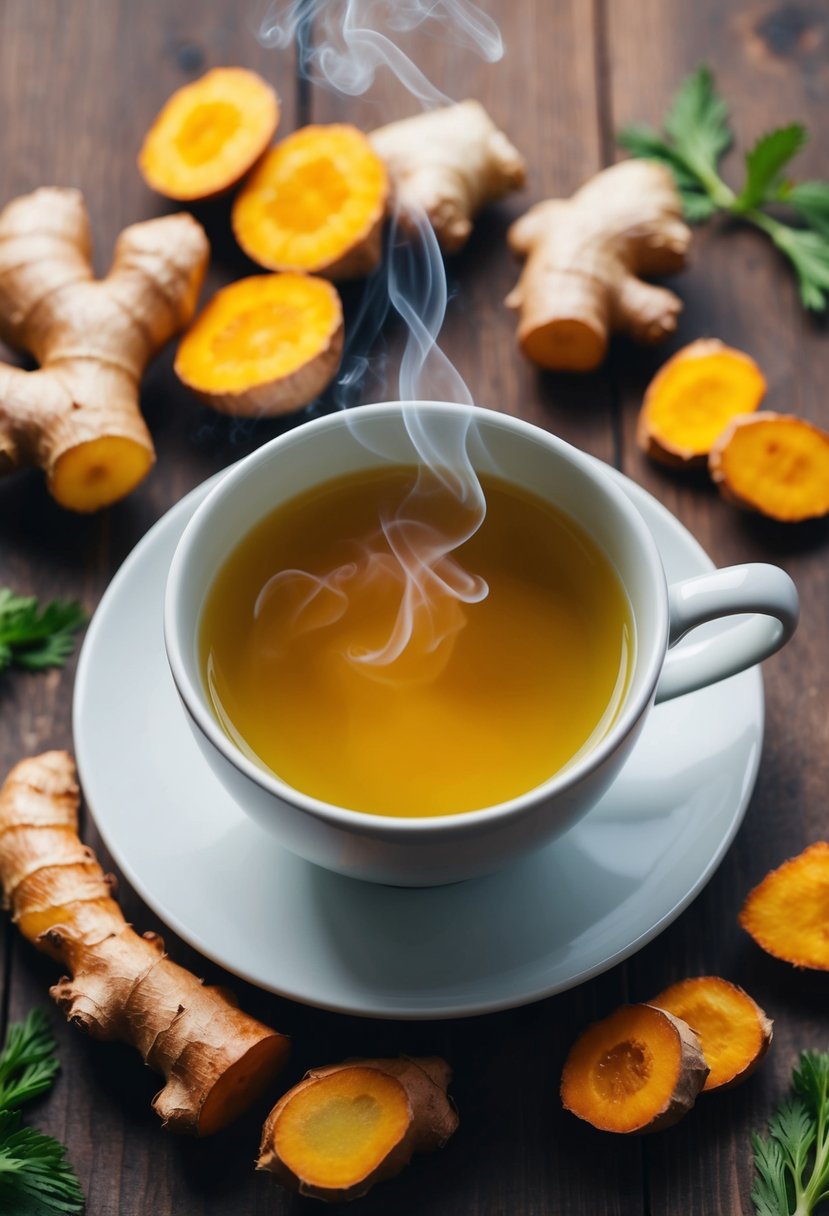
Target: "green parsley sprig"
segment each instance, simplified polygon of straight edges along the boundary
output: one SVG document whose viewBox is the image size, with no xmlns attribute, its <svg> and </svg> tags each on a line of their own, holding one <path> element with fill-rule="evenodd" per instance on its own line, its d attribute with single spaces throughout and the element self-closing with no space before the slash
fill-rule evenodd
<svg viewBox="0 0 829 1216">
<path fill-rule="evenodd" d="M 820 312 L 829 306 L 829 183 L 820 181 L 795 182 L 783 172 L 809 138 L 803 125 L 794 122 L 765 134 L 745 153 L 745 180 L 739 193 L 731 189 L 719 175 L 719 161 L 734 141 L 727 104 L 717 92 L 710 69 L 704 65 L 684 80 L 670 107 L 661 133 L 644 124 L 627 125 L 619 134 L 619 143 L 636 157 L 658 160 L 672 169 L 683 203 L 686 220 L 701 223 L 721 212 L 749 222 L 763 231 L 790 261 L 796 273 L 802 304 L 809 310 Z M 795 226 L 772 212 L 782 206 L 794 213 L 804 226 Z"/>
<path fill-rule="evenodd" d="M 804 1051 L 793 1073 L 793 1094 L 784 1100 L 769 1122 L 767 1137 L 753 1136 L 756 1177 L 752 1197 L 757 1216 L 810 1216 L 821 1202 L 829 1199 L 829 1053 Z"/>
<path fill-rule="evenodd" d="M 36 597 L 17 596 L 10 588 L 0 588 L 0 672 L 13 663 L 30 670 L 41 670 L 46 668 L 63 666 L 74 648 L 73 634 L 86 623 L 87 616 L 78 601 L 53 600 L 41 610 Z"/>
</svg>

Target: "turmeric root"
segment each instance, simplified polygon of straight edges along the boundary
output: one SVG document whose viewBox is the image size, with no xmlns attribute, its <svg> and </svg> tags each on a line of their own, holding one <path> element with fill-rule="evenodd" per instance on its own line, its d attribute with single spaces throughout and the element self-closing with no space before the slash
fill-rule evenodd
<svg viewBox="0 0 829 1216">
<path fill-rule="evenodd" d="M 473 219 L 484 205 L 525 184 L 526 168 L 523 158 L 478 102 L 468 100 L 448 107 L 427 112 L 382 127 L 369 134 L 371 144 L 386 164 L 392 181 L 401 227 L 412 231 L 418 215 L 425 214 L 435 231 L 439 243 L 444 253 L 454 253 L 464 245 L 472 231 Z"/>
<path fill-rule="evenodd" d="M 639 276 L 672 274 L 683 267 L 691 233 L 681 219 L 682 205 L 670 171 L 653 161 L 623 161 L 595 175 L 568 200 L 550 200 L 536 204 L 510 227 L 507 240 L 514 253 L 528 259 L 516 286 L 506 299 L 507 306 L 519 312 L 518 342 L 525 356 L 545 369 L 586 372 L 597 367 L 605 356 L 610 331 L 624 331 L 639 342 L 658 343 L 675 330 L 682 303 L 671 291 L 642 282 Z"/>
<path fill-rule="evenodd" d="M 306 271 L 334 279 L 346 279 L 365 275 L 375 268 L 380 259 L 382 230 L 388 195 L 388 180 L 385 167 L 362 132 L 346 124 L 310 125 L 295 132 L 268 153 L 237 196 L 232 212 L 232 226 L 240 246 L 253 260 L 268 269 Z"/>
<path fill-rule="evenodd" d="M 376 1183 L 397 1174 L 416 1152 L 430 1152 L 442 1147 L 458 1126 L 457 1114 L 445 1092 L 452 1074 L 447 1064 L 439 1058 L 403 1059 L 357 1060 L 310 1071 L 303 1080 L 280 1099 L 265 1123 L 257 1168 L 272 1172 L 284 1185 L 305 1195 L 334 1202 L 361 1197 Z"/>
<path fill-rule="evenodd" d="M 253 276 L 234 283 L 216 293 L 181 341 L 175 361 L 175 370 L 180 379 L 215 409 L 235 415 L 271 415 L 289 412 L 313 400 L 331 380 L 339 365 L 343 340 L 343 313 L 337 289 L 323 279 L 296 273 Z"/>
<path fill-rule="evenodd" d="M 146 137 L 138 158 L 139 169 L 148 185 L 166 197 L 180 201 L 206 199 L 222 193 L 239 182 L 266 150 L 276 130 L 279 119 L 279 104 L 275 92 L 257 73 L 241 68 L 216 68 L 175 92 L 161 110 Z"/>
<path fill-rule="evenodd" d="M 709 470 L 722 495 L 736 505 L 757 511 L 781 522 L 799 522 L 829 514 L 829 433 L 795 416 L 764 411 L 745 417 L 735 418 L 713 445 L 709 458 Z"/>
<path fill-rule="evenodd" d="M 208 1136 L 226 1126 L 263 1093 L 283 1065 L 288 1039 L 241 1012 L 228 992 L 208 986 L 165 956 L 162 940 L 154 933 L 138 936 L 126 922 L 112 895 L 113 879 L 104 875 L 92 851 L 77 836 L 78 791 L 72 760 L 66 752 L 50 752 L 19 762 L 0 789 L 0 878 L 5 904 L 22 934 L 43 952 L 70 969 L 73 978 L 63 977 L 50 991 L 69 1021 L 96 1039 L 124 1041 L 135 1046 L 149 1066 L 164 1075 L 165 1083 L 152 1105 L 170 1130 Z"/>
<path fill-rule="evenodd" d="M 607 1018 L 590 1026 L 574 1044 L 565 1063 L 561 1084 L 561 1099 L 565 1108 L 600 1130 L 625 1133 L 658 1131 L 674 1123 L 691 1108 L 709 1073 L 697 1034 L 681 1019 L 662 1009 L 644 1004 L 623 1006 Z"/>
<path fill-rule="evenodd" d="M 772 1039 L 773 1025 L 764 1012 L 743 989 L 718 977 L 706 976 L 686 979 L 673 985 L 658 995 L 650 1003 L 680 1018 L 692 1027 L 699 1037 L 706 1064 L 710 1071 L 703 1087 L 705 1091 L 736 1086 L 749 1077 L 756 1069 L 765 1056 Z"/>
<path fill-rule="evenodd" d="M 70 189 L 44 188 L 10 202 L 0 214 L 0 337 L 14 346 L 32 353 L 42 367 L 29 372 L 0 363 L 0 474 L 30 463 L 45 469 L 49 491 L 62 506 L 86 513 L 123 498 L 143 479 L 154 461 L 154 446 L 139 410 L 139 381 L 147 360 L 192 317 L 210 251 L 201 226 L 187 214 L 173 215 L 130 226 L 120 234 L 108 278 L 93 282 L 88 216 L 80 192 Z"/>
<path fill-rule="evenodd" d="M 799 967 L 820 970 L 829 970 L 829 937 L 826 932 L 829 921 L 829 843 L 822 841 L 812 845 L 768 874 L 748 896 L 739 915 L 739 923 L 767 953 Z"/>
<path fill-rule="evenodd" d="M 757 409 L 766 391 L 766 381 L 758 366 L 749 356 L 714 339 L 700 339 L 681 349 L 661 367 L 647 389 L 640 414 L 637 435 L 638 444 L 649 456 L 668 465 L 687 467 L 705 467 L 710 450 L 727 425 L 735 416 L 749 414 Z"/>
</svg>

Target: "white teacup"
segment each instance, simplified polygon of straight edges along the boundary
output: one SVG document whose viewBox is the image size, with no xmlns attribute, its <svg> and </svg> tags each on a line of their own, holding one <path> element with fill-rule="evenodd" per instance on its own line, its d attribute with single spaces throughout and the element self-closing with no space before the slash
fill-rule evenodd
<svg viewBox="0 0 829 1216">
<path fill-rule="evenodd" d="M 197 741 L 216 775 L 240 806 L 288 849 L 325 868 L 368 881 L 411 886 L 449 883 L 495 870 L 563 832 L 598 801 L 624 764 L 653 704 L 706 686 L 755 664 L 780 648 L 791 637 L 798 620 L 798 595 L 789 577 L 775 566 L 755 564 L 732 567 L 668 586 L 652 534 L 625 494 L 597 462 L 548 433 L 508 416 L 462 405 L 429 402 L 365 406 L 310 422 L 268 443 L 231 469 L 201 503 L 179 542 L 169 574 L 164 611 L 165 642 L 171 671 Z M 417 463 L 403 416 L 416 405 L 439 448 L 443 427 L 447 442 L 460 423 L 475 422 L 470 450 L 475 467 L 525 487 L 575 519 L 610 559 L 627 591 L 636 633 L 635 657 L 626 698 L 610 729 L 591 750 L 541 785 L 505 803 L 462 814 L 416 818 L 361 813 L 322 802 L 286 784 L 237 748 L 214 717 L 202 676 L 197 643 L 201 611 L 215 575 L 238 543 L 266 514 L 302 492 L 338 476 L 391 463 Z M 693 646 L 673 646 L 688 631 L 705 622 L 735 614 L 753 614 Z"/>
</svg>

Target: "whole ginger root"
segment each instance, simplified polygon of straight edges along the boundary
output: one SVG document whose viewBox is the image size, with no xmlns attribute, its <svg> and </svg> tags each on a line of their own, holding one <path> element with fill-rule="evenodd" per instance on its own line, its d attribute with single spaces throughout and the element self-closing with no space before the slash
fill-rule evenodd
<svg viewBox="0 0 829 1216">
<path fill-rule="evenodd" d="M 682 304 L 678 297 L 666 289 L 643 282 L 639 276 L 670 274 L 682 269 L 692 233 L 682 219 L 681 201 L 669 170 L 653 161 L 629 160 L 613 165 L 594 176 L 568 200 L 549 200 L 536 204 L 509 228 L 509 247 L 527 262 L 506 304 L 519 312 L 518 341 L 524 355 L 541 367 L 553 370 L 586 371 L 595 369 L 604 359 L 610 332 L 623 331 L 639 342 L 657 343 L 674 331 Z"/>
<path fill-rule="evenodd" d="M 109 274 L 101 282 L 93 279 L 88 215 L 81 194 L 74 189 L 42 188 L 10 202 L 0 213 L 0 339 L 33 355 L 41 368 L 28 372 L 0 362 L 0 474 L 31 463 L 45 470 L 49 491 L 61 505 L 77 511 L 90 512 L 124 497 L 143 479 L 154 461 L 154 447 L 139 409 L 139 382 L 147 361 L 192 318 L 210 252 L 203 228 L 188 214 L 171 215 L 130 226 L 120 234 Z"/>
</svg>

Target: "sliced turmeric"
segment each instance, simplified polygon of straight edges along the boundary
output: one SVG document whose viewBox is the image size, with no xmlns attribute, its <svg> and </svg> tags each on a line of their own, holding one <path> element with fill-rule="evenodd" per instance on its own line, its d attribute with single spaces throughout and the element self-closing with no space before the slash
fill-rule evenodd
<svg viewBox="0 0 829 1216">
<path fill-rule="evenodd" d="M 709 1073 L 697 1034 L 681 1019 L 666 1011 L 647 1004 L 622 1006 L 607 1018 L 588 1027 L 572 1047 L 566 1060 L 561 1081 L 561 1099 L 565 1108 L 600 1130 L 625 1133 L 658 1131 L 674 1123 L 691 1108 Z"/>
<path fill-rule="evenodd" d="M 347 124 L 309 125 L 293 133 L 267 154 L 240 192 L 232 209 L 232 226 L 240 246 L 255 261 L 267 269 L 308 271 L 334 279 L 356 278 L 372 271 L 380 261 L 382 229 L 389 189 L 385 165 L 362 132 Z"/>
<path fill-rule="evenodd" d="M 253 166 L 271 142 L 279 121 L 279 103 L 275 91 L 256 73 L 242 68 L 216 68 L 175 92 L 163 107 L 147 134 L 138 158 L 138 166 L 147 184 L 166 197 L 182 201 L 192 201 L 216 196 L 235 185 Z"/>
<path fill-rule="evenodd" d="M 401 1059 L 359 1060 L 312 1070 L 276 1104 L 265 1123 L 257 1168 L 273 1173 L 284 1185 L 300 1194 L 334 1202 L 362 1197 L 374 1184 L 398 1173 L 416 1152 L 430 1152 L 442 1147 L 458 1126 L 457 1114 L 446 1093 L 451 1074 L 448 1064 L 439 1058 Z"/>
<path fill-rule="evenodd" d="M 709 470 L 722 495 L 736 505 L 754 510 L 782 522 L 799 522 L 829 514 L 829 433 L 795 416 L 764 411 L 750 416 L 735 418 L 713 445 L 709 458 Z"/>
<path fill-rule="evenodd" d="M 230 414 L 246 416 L 271 415 L 289 412 L 313 400 L 328 384 L 338 369 L 343 343 L 343 316 L 340 298 L 332 284 L 320 278 L 296 273 L 253 276 L 230 285 L 216 293 L 180 342 L 174 365 L 178 377 L 213 408 Z"/>
<path fill-rule="evenodd" d="M 748 896 L 739 915 L 739 923 L 767 953 L 798 967 L 829 971 L 829 842 L 819 841 L 768 874 Z"/>
<path fill-rule="evenodd" d="M 743 989 L 719 977 L 705 976 L 686 979 L 673 985 L 656 996 L 650 1003 L 680 1018 L 691 1026 L 700 1038 L 703 1054 L 710 1071 L 703 1087 L 705 1091 L 736 1086 L 752 1074 L 765 1056 L 772 1039 L 772 1024 L 763 1011 Z"/>
<path fill-rule="evenodd" d="M 727 425 L 735 416 L 749 414 L 757 409 L 766 391 L 766 380 L 755 362 L 747 354 L 727 346 L 717 339 L 700 339 L 682 348 L 660 368 L 648 387 L 640 414 L 637 435 L 639 446 L 652 458 L 672 466 L 704 466 L 710 450 Z"/>
</svg>

